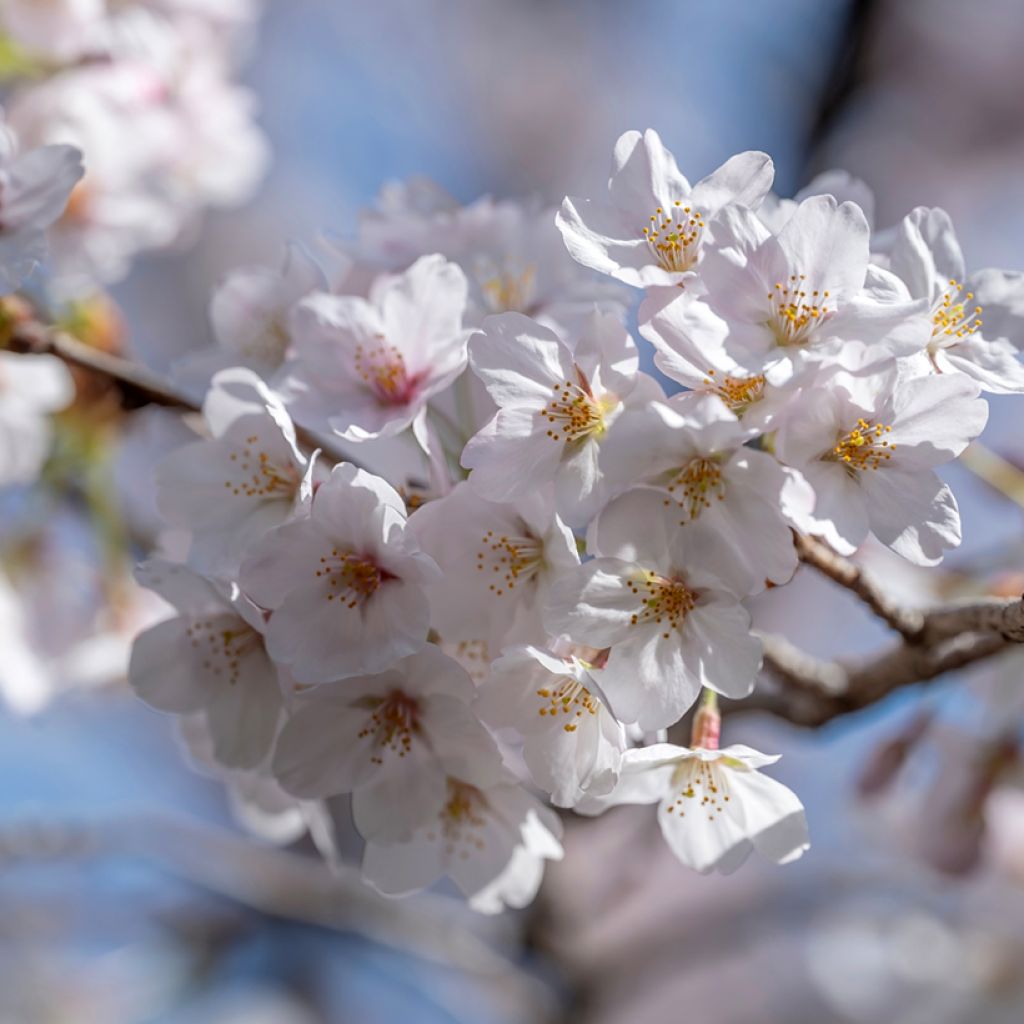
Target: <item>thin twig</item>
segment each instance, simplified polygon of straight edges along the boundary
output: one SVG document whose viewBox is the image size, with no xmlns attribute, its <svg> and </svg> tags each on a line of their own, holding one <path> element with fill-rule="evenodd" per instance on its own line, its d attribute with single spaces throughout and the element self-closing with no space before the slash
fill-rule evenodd
<svg viewBox="0 0 1024 1024">
<path fill-rule="evenodd" d="M 890 599 L 860 567 L 836 553 L 829 546 L 814 538 L 797 534 L 795 538 L 795 546 L 800 559 L 854 594 L 876 615 L 902 636 L 909 643 L 916 643 L 920 641 L 925 618 L 920 611 L 903 607 Z"/>
<path fill-rule="evenodd" d="M 168 387 L 130 361 L 94 348 L 65 332 L 34 321 L 26 321 L 16 325 L 9 340 L 9 348 L 16 352 L 54 355 L 70 365 L 101 376 L 116 384 L 126 408 L 137 408 L 147 405 L 156 405 L 188 412 L 201 413 L 201 407 L 190 398 Z M 346 454 L 330 450 L 321 436 L 296 424 L 295 431 L 298 442 L 308 452 L 320 449 L 329 458 L 336 462 L 347 461 L 359 466 L 359 462 Z"/>
</svg>

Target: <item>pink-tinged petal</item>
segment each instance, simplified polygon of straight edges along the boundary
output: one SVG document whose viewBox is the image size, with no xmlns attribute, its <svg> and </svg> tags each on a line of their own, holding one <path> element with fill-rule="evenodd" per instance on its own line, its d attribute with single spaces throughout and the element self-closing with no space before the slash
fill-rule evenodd
<svg viewBox="0 0 1024 1024">
<path fill-rule="evenodd" d="M 204 668 L 202 654 L 197 654 L 192 646 L 191 621 L 182 617 L 178 617 L 157 624 L 136 637 L 132 648 L 127 677 L 138 696 L 149 705 L 163 711 L 182 714 L 201 710 L 209 699 L 211 688 L 215 681 L 209 671 Z"/>
<path fill-rule="evenodd" d="M 940 208 L 917 207 L 897 225 L 895 238 L 890 254 L 890 268 L 906 283 L 912 297 L 936 301 L 949 287 L 950 279 L 964 284 L 965 270 L 963 256 L 948 214 Z"/>
<path fill-rule="evenodd" d="M 712 212 L 727 204 L 737 203 L 742 206 L 756 208 L 771 189 L 774 178 L 774 163 L 767 154 L 756 151 L 748 151 L 731 156 L 725 163 L 695 185 L 691 197 L 693 203 L 706 213 Z"/>
<path fill-rule="evenodd" d="M 268 659 L 261 642 L 258 647 L 240 660 L 237 680 L 233 681 L 220 677 L 218 686 L 205 706 L 215 760 L 230 768 L 251 769 L 263 762 L 272 748 L 283 705 L 283 701 L 276 666 Z"/>
<path fill-rule="evenodd" d="M 706 686 L 727 697 L 739 699 L 752 692 L 756 676 L 761 666 L 762 653 L 760 640 L 750 633 L 750 616 L 744 607 L 723 595 L 706 597 L 687 615 L 681 631 L 683 657 L 693 674 Z"/>
<path fill-rule="evenodd" d="M 814 489 L 816 499 L 813 513 L 806 520 L 804 529 L 822 537 L 840 553 L 846 555 L 852 554 L 866 539 L 869 529 L 868 501 L 857 480 L 853 479 L 842 466 L 834 462 L 816 462 L 803 467 L 804 476 Z"/>
<path fill-rule="evenodd" d="M 471 338 L 469 346 L 469 360 L 474 373 L 481 379 L 494 402 L 500 407 L 527 405 L 540 409 L 550 400 L 553 388 L 568 380 L 575 381 L 572 358 L 568 348 L 551 331 L 529 318 L 517 313 L 505 313 L 486 318 L 480 331 Z"/>
<path fill-rule="evenodd" d="M 946 551 L 959 546 L 961 538 L 960 516 L 954 496 L 947 486 L 929 469 L 911 472 L 894 467 L 886 467 L 875 472 L 865 473 L 863 488 L 867 498 L 867 512 L 872 532 L 884 543 L 913 563 L 926 566 L 939 564 Z"/>
<path fill-rule="evenodd" d="M 981 385 L 983 390 L 997 394 L 1024 394 L 1024 365 L 1020 360 L 1018 351 L 1006 340 L 988 341 L 977 334 L 951 347 L 937 351 L 933 357 L 937 366 L 944 372 L 964 374 Z"/>
<path fill-rule="evenodd" d="M 257 605 L 267 609 L 277 608 L 283 603 L 290 592 L 317 579 L 317 573 L 322 570 L 321 558 L 330 552 L 330 541 L 309 519 L 303 519 L 285 524 L 268 533 L 254 543 L 240 569 L 239 582 L 242 589 Z"/>
<path fill-rule="evenodd" d="M 384 895 L 395 896 L 407 895 L 426 888 L 447 873 L 444 852 L 444 840 L 441 836 L 440 823 L 420 829 L 408 842 L 385 844 L 368 842 L 364 850 L 362 864 L 362 878 L 373 888 Z"/>
<path fill-rule="evenodd" d="M 851 202 L 838 203 L 830 196 L 819 196 L 803 201 L 779 234 L 778 243 L 786 258 L 790 273 L 803 274 L 807 276 L 802 285 L 808 292 L 829 290 L 834 298 L 854 295 L 864 284 L 869 258 L 870 229 L 862 211 Z"/>
<path fill-rule="evenodd" d="M 187 566 L 157 558 L 153 558 L 137 566 L 134 574 L 137 584 L 156 593 L 180 612 L 198 614 L 206 612 L 222 613 L 230 608 L 227 597 L 206 578 Z"/>
<path fill-rule="evenodd" d="M 718 869 L 726 873 L 736 869 L 749 854 L 753 847 L 746 830 L 743 803 L 732 795 L 733 772 L 713 764 L 700 770 L 697 766 L 703 762 L 693 760 L 682 766 L 673 780 L 673 787 L 658 808 L 658 822 L 665 840 L 671 850 L 683 864 L 702 874 Z"/>
<path fill-rule="evenodd" d="M 810 842 L 804 808 L 797 796 L 783 784 L 757 771 L 732 771 L 728 770 L 728 783 L 731 793 L 730 803 L 734 800 L 742 804 L 744 832 L 758 853 L 777 864 L 789 863 L 800 857 L 810 847 Z M 727 858 L 719 870 L 727 871 L 739 866 L 740 858 Z"/>
<path fill-rule="evenodd" d="M 553 584 L 546 603 L 545 623 L 552 635 L 566 634 L 574 641 L 601 648 L 611 645 L 627 635 L 632 617 L 640 605 L 640 599 L 630 580 L 643 574 L 641 566 L 611 558 L 597 558 L 583 565 Z"/>
<path fill-rule="evenodd" d="M 903 382 L 898 386 L 892 400 L 891 442 L 897 447 L 892 460 L 900 466 L 930 468 L 952 460 L 985 428 L 989 405 L 978 396 L 978 383 L 962 375 L 936 376 L 932 375 Z"/>
<path fill-rule="evenodd" d="M 442 256 L 436 254 L 421 257 L 407 270 L 387 283 L 376 297 L 381 309 L 386 337 L 402 354 L 410 372 L 428 371 L 432 376 L 442 364 L 444 373 L 464 367 L 466 335 L 461 324 L 467 301 L 468 288 L 465 276 L 457 264 L 449 262 Z"/>
<path fill-rule="evenodd" d="M 690 192 L 690 184 L 679 170 L 673 155 L 664 145 L 655 129 L 648 129 L 642 134 L 635 131 L 626 132 L 618 139 L 614 148 L 612 173 L 609 181 L 608 194 L 610 202 L 627 214 L 639 214 L 646 216 L 655 212 L 656 207 L 671 205 L 675 200 L 686 198 Z"/>
<path fill-rule="evenodd" d="M 385 775 L 378 775 L 354 791 L 352 798 L 353 821 L 360 835 L 370 843 L 382 842 L 391 843 L 413 841 L 416 830 L 435 823 L 445 804 L 447 795 L 447 782 L 445 773 L 436 758 L 422 757 L 403 765 L 400 771 Z"/>
<path fill-rule="evenodd" d="M 645 732 L 663 729 L 676 722 L 697 701 L 702 685 L 699 664 L 688 659 L 691 652 L 677 631 L 655 623 L 641 623 L 627 628 L 626 637 L 613 646 L 605 667 L 594 676 L 608 700 L 614 714 L 621 722 L 636 722 Z"/>
<path fill-rule="evenodd" d="M 546 435 L 546 429 L 551 426 L 538 410 L 522 407 L 501 408 L 494 419 L 469 441 L 462 453 L 462 466 L 471 470 L 470 483 L 481 496 L 493 501 L 508 501 L 527 495 L 538 486 L 555 478 L 566 446 Z"/>
</svg>

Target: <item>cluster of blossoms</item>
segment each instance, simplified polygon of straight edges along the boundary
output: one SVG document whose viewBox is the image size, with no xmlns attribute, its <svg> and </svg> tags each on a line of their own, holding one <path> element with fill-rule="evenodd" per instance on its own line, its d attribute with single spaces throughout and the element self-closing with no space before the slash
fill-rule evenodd
<svg viewBox="0 0 1024 1024">
<path fill-rule="evenodd" d="M 26 149 L 54 143 L 74 145 L 85 154 L 86 171 L 51 234 L 53 288 L 62 296 L 82 294 L 124 277 L 138 252 L 172 245 L 193 227 L 204 207 L 235 205 L 249 198 L 262 176 L 267 160 L 266 144 L 254 123 L 252 97 L 232 80 L 238 49 L 258 12 L 257 0 L 4 0 L 0 5 L 0 37 L 4 43 L 3 75 L 13 82 L 4 99 L 5 121 Z"/>
<path fill-rule="evenodd" d="M 169 531 L 161 554 L 138 568 L 138 580 L 175 610 L 135 640 L 129 681 L 149 705 L 179 716 L 196 757 L 225 779 L 262 828 L 284 838 L 307 826 L 330 852 L 331 817 L 346 805 L 364 842 L 363 877 L 383 894 L 410 894 L 447 875 L 480 911 L 526 904 L 539 886 L 545 860 L 562 857 L 555 806 L 593 815 L 619 804 L 655 804 L 664 839 L 682 862 L 697 871 L 734 871 L 754 849 L 778 863 L 801 856 L 809 841 L 799 798 L 762 770 L 776 759 L 744 746 L 720 747 L 717 694 L 739 701 L 754 690 L 762 653 L 744 602 L 796 572 L 793 531 L 819 537 L 849 555 L 870 535 L 915 565 L 933 566 L 961 540 L 957 502 L 935 470 L 958 456 L 986 425 L 984 392 L 1024 392 L 1024 372 L 1017 357 L 1024 277 L 992 269 L 968 275 L 948 216 L 920 207 L 889 231 L 874 232 L 865 187 L 840 174 L 825 176 L 792 201 L 773 196 L 770 158 L 744 152 L 692 186 L 653 130 L 620 138 L 606 196 L 565 200 L 560 209 L 485 199 L 464 207 L 426 182 L 387 189 L 352 241 L 325 241 L 319 261 L 293 245 L 280 268 L 242 267 L 217 288 L 210 306 L 217 346 L 184 358 L 174 371 L 180 385 L 204 390 L 202 436 L 168 455 L 157 467 L 156 503 Z M 55 201 L 28 221 L 33 231 L 55 220 L 80 171 L 71 150 L 44 150 Z M 641 347 L 624 325 L 635 298 Z M 689 746 L 676 733 L 692 710 Z"/>
<path fill-rule="evenodd" d="M 565 200 L 560 210 L 485 199 L 464 207 L 426 182 L 388 189 L 351 242 L 334 242 L 323 266 L 294 246 L 280 271 L 244 267 L 222 284 L 211 304 L 218 347 L 184 359 L 178 374 L 209 384 L 203 409 L 207 436 L 171 454 L 158 468 L 158 505 L 168 524 L 191 538 L 183 563 L 148 562 L 138 577 L 172 603 L 177 615 L 138 637 L 129 678 L 148 704 L 200 723 L 211 758 L 225 773 L 258 781 L 314 822 L 345 796 L 364 844 L 363 877 L 384 894 L 412 893 L 447 874 L 479 910 L 526 903 L 538 887 L 545 859 L 561 857 L 558 819 L 540 799 L 590 815 L 624 803 L 656 803 L 662 834 L 681 862 L 699 871 L 734 871 L 754 848 L 778 863 L 797 858 L 809 844 L 799 798 L 760 770 L 777 759 L 743 746 L 720 747 L 716 694 L 739 700 L 753 691 L 762 653 L 743 602 L 796 571 L 793 530 L 814 535 L 851 554 L 871 535 L 916 565 L 934 565 L 961 539 L 957 502 L 935 470 L 956 457 L 986 424 L 984 392 L 1024 391 L 1016 347 L 1024 289 L 1021 276 L 988 269 L 968 276 L 948 216 L 920 207 L 888 232 L 873 232 L 862 184 L 833 173 L 792 201 L 773 196 L 770 158 L 744 152 L 692 186 L 653 130 L 620 138 L 606 196 Z M 624 325 L 632 288 L 640 289 L 639 336 L 651 345 L 660 378 L 640 368 L 641 350 Z M 689 747 L 667 742 L 667 733 L 696 706 Z M 345 457 L 336 463 L 297 441 L 295 426 Z"/>
</svg>

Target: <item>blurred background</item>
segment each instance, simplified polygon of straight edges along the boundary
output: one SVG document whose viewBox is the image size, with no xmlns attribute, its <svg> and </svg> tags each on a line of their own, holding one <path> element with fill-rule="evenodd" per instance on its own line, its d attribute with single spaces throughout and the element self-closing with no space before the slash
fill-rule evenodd
<svg viewBox="0 0 1024 1024">
<path fill-rule="evenodd" d="M 108 670 L 148 610 L 134 597 L 129 621 L 96 636 L 86 613 L 95 606 L 102 543 L 69 511 L 44 554 L 55 586 L 26 598 L 47 613 L 39 650 L 62 641 L 38 686 L 47 693 L 35 714 L 0 713 L 0 1022 L 299 1024 L 310 1022 L 666 1022 L 701 1013 L 721 1024 L 940 1024 L 1024 1021 L 1024 795 L 1016 759 L 1024 706 L 1024 654 L 909 691 L 814 734 L 750 714 L 725 721 L 726 739 L 784 753 L 777 774 L 807 805 L 814 847 L 798 864 L 780 869 L 751 861 L 732 878 L 702 878 L 680 867 L 660 840 L 649 808 L 620 809 L 595 821 L 567 820 L 567 859 L 551 867 L 534 908 L 486 921 L 432 896 L 400 905 L 379 902 L 320 866 L 306 838 L 283 850 L 246 838 L 222 783 L 191 770 L 168 720 L 142 706 Z M 240 263 L 277 263 L 283 242 L 349 233 L 384 182 L 423 174 L 461 199 L 538 195 L 551 202 L 604 189 L 614 140 L 626 129 L 655 127 L 692 181 L 741 149 L 764 149 L 776 159 L 776 191 L 790 196 L 821 170 L 844 167 L 872 187 L 879 229 L 923 203 L 949 210 L 971 267 L 1024 267 L 1024 9 L 1018 0 L 719 0 L 376 0 L 269 0 L 243 63 L 274 158 L 261 190 L 244 209 L 212 213 L 179 251 L 145 257 L 115 292 L 133 354 L 157 370 L 210 341 L 207 307 L 212 284 Z M 1021 592 L 1024 442 L 1018 408 L 995 395 L 985 443 L 1007 463 L 948 474 L 963 511 L 965 544 L 940 572 L 922 575 L 871 549 L 863 558 L 908 603 L 971 590 Z M 888 638 L 850 599 L 804 569 L 791 586 L 758 599 L 758 625 L 785 633 L 818 655 L 852 655 L 878 648 Z M 175 440 L 176 423 L 141 412 L 112 467 L 125 516 L 145 520 L 152 453 Z M 0 653 L 7 676 L 41 671 L 15 638 L 14 606 L 0 591 Z"/>
</svg>

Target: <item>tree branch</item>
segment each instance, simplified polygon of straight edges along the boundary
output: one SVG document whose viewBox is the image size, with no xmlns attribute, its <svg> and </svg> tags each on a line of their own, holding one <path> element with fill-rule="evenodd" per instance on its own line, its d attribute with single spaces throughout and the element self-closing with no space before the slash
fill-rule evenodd
<svg viewBox="0 0 1024 1024">
<path fill-rule="evenodd" d="M 781 637 L 763 636 L 765 669 L 782 685 L 779 689 L 763 688 L 747 699 L 727 702 L 728 711 L 765 711 L 801 726 L 818 727 L 838 717 L 864 709 L 903 687 L 932 680 L 947 672 L 966 667 L 1010 648 L 1011 643 L 995 631 L 962 633 L 931 645 L 901 643 L 866 661 L 854 665 L 816 660 Z"/>
<path fill-rule="evenodd" d="M 122 395 L 123 403 L 128 409 L 151 405 L 157 405 L 186 412 L 201 413 L 201 406 L 186 396 L 169 388 L 132 362 L 89 346 L 67 333 L 35 321 L 28 320 L 15 324 L 8 345 L 12 352 L 55 355 L 69 365 L 103 377 L 114 383 Z M 357 460 L 330 448 L 321 437 L 295 423 L 296 439 L 307 452 L 320 449 L 335 462 L 347 461 L 359 466 Z"/>
<path fill-rule="evenodd" d="M 812 537 L 795 534 L 795 545 L 799 559 L 850 591 L 857 597 L 876 615 L 902 636 L 909 643 L 920 643 L 925 617 L 920 611 L 903 607 L 892 601 L 860 567 L 839 555 L 827 545 Z"/>
</svg>

